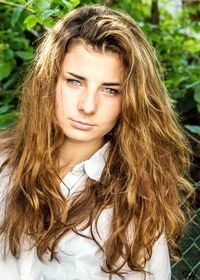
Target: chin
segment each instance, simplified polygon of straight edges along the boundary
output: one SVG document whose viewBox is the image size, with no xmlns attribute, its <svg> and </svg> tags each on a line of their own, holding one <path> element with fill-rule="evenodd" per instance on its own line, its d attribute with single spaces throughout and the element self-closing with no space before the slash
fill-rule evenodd
<svg viewBox="0 0 200 280">
<path fill-rule="evenodd" d="M 97 140 L 99 139 L 97 138 L 89 137 L 85 135 L 86 136 L 77 136 L 73 135 L 65 134 L 67 139 L 71 140 L 69 141 L 78 142 L 91 142 Z"/>
</svg>

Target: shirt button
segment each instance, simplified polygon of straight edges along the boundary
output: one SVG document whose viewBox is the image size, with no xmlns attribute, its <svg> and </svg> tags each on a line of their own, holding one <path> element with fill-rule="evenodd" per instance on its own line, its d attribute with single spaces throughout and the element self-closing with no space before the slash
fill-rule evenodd
<svg viewBox="0 0 200 280">
<path fill-rule="evenodd" d="M 75 175 L 80 175 L 81 174 L 83 170 L 83 166 L 79 167 L 76 168 L 76 167 L 72 170 L 72 174 Z"/>
</svg>

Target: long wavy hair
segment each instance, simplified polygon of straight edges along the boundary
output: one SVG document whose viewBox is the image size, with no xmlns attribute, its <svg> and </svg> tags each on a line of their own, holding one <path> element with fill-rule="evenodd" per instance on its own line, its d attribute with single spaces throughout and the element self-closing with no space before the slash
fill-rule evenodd
<svg viewBox="0 0 200 280">
<path fill-rule="evenodd" d="M 15 126 L 1 136 L 1 155 L 5 154 L 5 159 L 1 166 L 1 170 L 8 168 L 10 176 L 9 184 L 5 201 L 5 215 L 0 227 L 0 233 L 5 237 L 5 246 L 15 257 L 19 257 L 22 243 L 25 237 L 36 247 L 38 256 L 42 260 L 45 253 L 50 251 L 51 259 L 56 258 L 56 250 L 59 240 L 68 232 L 72 230 L 78 233 L 77 227 L 84 224 L 84 228 L 90 227 L 93 239 L 104 253 L 106 258 L 106 265 L 102 268 L 105 272 L 114 273 L 123 278 L 121 267 L 126 263 L 131 270 L 144 272 L 145 263 L 150 259 L 153 245 L 160 235 L 165 232 L 171 256 L 175 257 L 177 253 L 177 241 L 182 233 L 182 227 L 185 223 L 184 206 L 183 200 L 193 191 L 191 185 L 186 178 L 189 170 L 190 154 L 189 145 L 179 124 L 178 118 L 170 105 L 169 98 L 161 77 L 159 64 L 156 58 L 154 50 L 149 44 L 134 20 L 127 15 L 101 6 L 91 5 L 73 10 L 57 23 L 53 29 L 48 31 L 37 51 L 35 60 L 31 71 L 26 79 L 23 87 L 19 117 Z M 98 182 L 88 179 L 82 192 L 75 196 L 70 204 L 61 192 L 60 185 L 58 160 L 59 152 L 65 137 L 55 118 L 55 89 L 64 57 L 70 44 L 81 41 L 99 51 L 117 53 L 121 58 L 124 68 L 124 82 L 122 92 L 122 108 L 119 121 L 113 131 L 106 136 L 111 142 L 108 158 L 101 178 Z M 99 216 L 104 208 L 112 208 L 112 217 L 109 234 L 105 243 L 102 247 L 95 238 L 93 231 Z M 134 229 L 131 240 L 127 233 L 131 224 Z M 123 259 L 123 264 L 118 263 L 119 258 Z"/>
</svg>

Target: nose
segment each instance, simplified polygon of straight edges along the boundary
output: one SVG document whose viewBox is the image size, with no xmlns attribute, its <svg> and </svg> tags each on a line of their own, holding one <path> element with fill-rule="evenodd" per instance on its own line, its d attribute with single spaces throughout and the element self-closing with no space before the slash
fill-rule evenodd
<svg viewBox="0 0 200 280">
<path fill-rule="evenodd" d="M 98 103 L 96 92 L 93 90 L 88 90 L 84 92 L 83 92 L 79 100 L 78 105 L 78 110 L 82 112 L 87 115 L 90 115 L 95 113 L 97 109 Z"/>
</svg>

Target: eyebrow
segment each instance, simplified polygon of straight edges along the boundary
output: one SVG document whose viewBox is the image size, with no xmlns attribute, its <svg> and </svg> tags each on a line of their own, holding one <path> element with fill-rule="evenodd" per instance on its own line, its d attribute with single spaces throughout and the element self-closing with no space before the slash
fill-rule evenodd
<svg viewBox="0 0 200 280">
<path fill-rule="evenodd" d="M 86 81 L 86 78 L 84 77 L 71 72 L 65 72 L 67 73 L 78 79 L 83 80 L 81 81 Z M 120 86 L 123 84 L 116 82 L 104 82 L 103 85 L 106 86 Z"/>
</svg>

